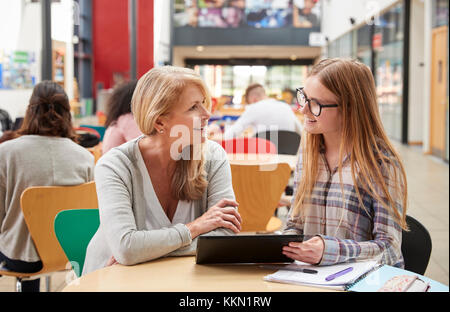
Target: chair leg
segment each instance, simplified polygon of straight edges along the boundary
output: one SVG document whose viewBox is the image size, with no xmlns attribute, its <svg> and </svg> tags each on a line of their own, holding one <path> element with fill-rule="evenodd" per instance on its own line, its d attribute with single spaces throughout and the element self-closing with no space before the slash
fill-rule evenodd
<svg viewBox="0 0 450 312">
<path fill-rule="evenodd" d="M 49 292 L 51 291 L 51 276 L 49 275 L 50 276 L 46 276 L 46 291 Z"/>
<path fill-rule="evenodd" d="M 22 279 L 20 278 L 16 278 L 16 292 L 22 292 Z"/>
</svg>

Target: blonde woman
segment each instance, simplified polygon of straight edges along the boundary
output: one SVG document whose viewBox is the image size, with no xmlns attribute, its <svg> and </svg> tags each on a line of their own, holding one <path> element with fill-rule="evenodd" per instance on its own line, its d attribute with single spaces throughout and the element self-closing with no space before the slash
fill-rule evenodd
<svg viewBox="0 0 450 312">
<path fill-rule="evenodd" d="M 283 248 L 283 253 L 293 259 L 313 264 L 326 265 L 375 258 L 386 264 L 399 267 L 405 267 L 401 251 L 402 229 L 406 229 L 406 208 L 407 188 L 405 172 L 399 157 L 390 143 L 384 131 L 378 110 L 374 80 L 369 68 L 358 61 L 339 59 L 326 59 L 314 66 L 305 83 L 304 87 L 297 89 L 297 99 L 305 118 L 301 150 L 295 176 L 292 211 L 284 233 L 300 233 L 306 236 L 303 243 L 291 243 Z"/>
<path fill-rule="evenodd" d="M 151 69 L 138 82 L 132 98 L 132 113 L 143 135 L 110 151 L 102 157 L 96 166 L 95 175 L 99 203 L 100 219 L 100 227 L 88 246 L 83 274 L 117 262 L 126 265 L 132 265 L 164 256 L 195 254 L 196 238 L 202 234 L 231 234 L 240 232 L 241 217 L 238 212 L 232 187 L 230 167 L 225 152 L 219 144 L 206 140 L 206 128 L 210 115 L 209 111 L 211 104 L 209 92 L 198 74 L 189 69 L 167 66 Z"/>
</svg>

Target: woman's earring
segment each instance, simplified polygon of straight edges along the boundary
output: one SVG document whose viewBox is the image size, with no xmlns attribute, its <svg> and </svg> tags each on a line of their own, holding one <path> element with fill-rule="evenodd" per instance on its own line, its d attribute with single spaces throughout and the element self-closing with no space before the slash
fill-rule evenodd
<svg viewBox="0 0 450 312">
<path fill-rule="evenodd" d="M 164 130 L 162 129 L 161 128 L 160 133 L 164 133 Z"/>
</svg>

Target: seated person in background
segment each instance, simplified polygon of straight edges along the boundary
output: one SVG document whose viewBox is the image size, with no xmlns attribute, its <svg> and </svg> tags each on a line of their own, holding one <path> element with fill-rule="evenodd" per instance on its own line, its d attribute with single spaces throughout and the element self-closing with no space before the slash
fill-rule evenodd
<svg viewBox="0 0 450 312">
<path fill-rule="evenodd" d="M 231 170 L 224 150 L 218 143 L 206 140 L 206 126 L 210 117 L 211 100 L 208 89 L 197 73 L 190 69 L 167 66 L 152 69 L 139 79 L 132 101 L 132 112 L 143 135 L 112 150 L 102 157 L 96 165 L 95 174 L 100 216 L 100 227 L 88 245 L 83 275 L 116 262 L 125 265 L 133 265 L 161 257 L 195 254 L 197 237 L 203 233 L 231 234 L 240 232 L 241 217 L 238 213 L 231 181 Z"/>
<path fill-rule="evenodd" d="M 136 85 L 137 81 L 133 81 L 124 83 L 115 88 L 108 101 L 107 105 L 106 120 L 105 125 L 106 129 L 102 144 L 102 153 L 104 154 L 112 148 L 120 145 L 137 137 L 142 134 L 135 121 L 131 112 L 131 101 Z"/>
<path fill-rule="evenodd" d="M 17 135 L 16 131 L 8 130 L 4 132 L 1 134 L 0 132 L 0 143 L 2 143 L 6 141 L 11 140 L 17 137 Z"/>
<path fill-rule="evenodd" d="M 33 186 L 76 185 L 93 180 L 94 158 L 89 151 L 74 142 L 75 134 L 72 126 L 69 102 L 67 96 L 62 87 L 52 81 L 43 81 L 35 86 L 28 106 L 23 124 L 17 133 L 19 137 L 0 144 L 0 262 L 4 263 L 3 267 L 10 270 L 20 272 L 38 272 L 42 267 L 42 263 L 31 238 L 20 207 L 20 198 L 23 191 L 27 188 Z M 22 282 L 23 291 L 39 291 L 39 279 Z"/>
<path fill-rule="evenodd" d="M 245 100 L 248 104 L 245 111 L 233 125 L 225 129 L 224 138 L 226 140 L 241 136 L 242 134 L 247 128 L 252 127 L 254 134 L 271 130 L 283 130 L 296 132 L 301 134 L 301 125 L 295 114 L 287 103 L 275 100 L 267 97 L 264 87 L 259 84 L 253 84 L 248 86 L 245 93 Z"/>
<path fill-rule="evenodd" d="M 7 111 L 0 108 L 0 137 L 4 131 L 12 130 L 13 123 L 9 114 Z"/>
<path fill-rule="evenodd" d="M 357 260 L 365 260 L 374 258 L 384 264 L 403 268 L 404 262 L 401 250 L 402 236 L 402 229 L 406 229 L 407 180 L 401 160 L 391 144 L 384 130 L 378 108 L 375 85 L 372 73 L 366 65 L 357 61 L 341 59 L 326 59 L 314 66 L 303 88 L 297 89 L 297 96 L 301 111 L 305 116 L 304 133 L 294 180 L 294 191 L 291 213 L 284 234 L 305 234 L 305 242 L 293 242 L 283 248 L 283 253 L 293 259 L 313 264 L 329 265 Z"/>
<path fill-rule="evenodd" d="M 8 126 L 3 129 L 3 133 L 1 129 L 0 130 L 0 143 L 17 138 L 18 137 L 16 129 L 17 131 L 21 126 L 23 122 L 23 117 L 17 117 L 14 122 L 10 121 L 11 122 L 8 122 Z M 0 116 L 6 117 L 4 116 L 9 116 L 9 114 L 7 115 L 1 112 L 2 111 L 0 108 Z M 6 118 L 5 118 L 1 124 L 5 123 L 6 124 L 7 122 L 5 122 Z"/>
</svg>

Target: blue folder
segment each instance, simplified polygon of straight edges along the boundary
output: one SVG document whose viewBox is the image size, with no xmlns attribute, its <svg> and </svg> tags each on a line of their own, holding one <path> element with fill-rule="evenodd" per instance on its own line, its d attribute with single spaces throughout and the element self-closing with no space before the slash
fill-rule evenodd
<svg viewBox="0 0 450 312">
<path fill-rule="evenodd" d="M 430 285 L 428 292 L 449 292 L 449 287 L 443 284 L 433 280 L 427 277 L 417 274 L 413 272 L 390 266 L 384 265 L 370 272 L 363 278 L 351 285 L 347 286 L 346 290 L 350 291 L 359 292 L 375 292 L 379 289 L 390 279 L 395 276 L 402 275 L 413 275 L 417 276 L 422 280 Z"/>
</svg>

